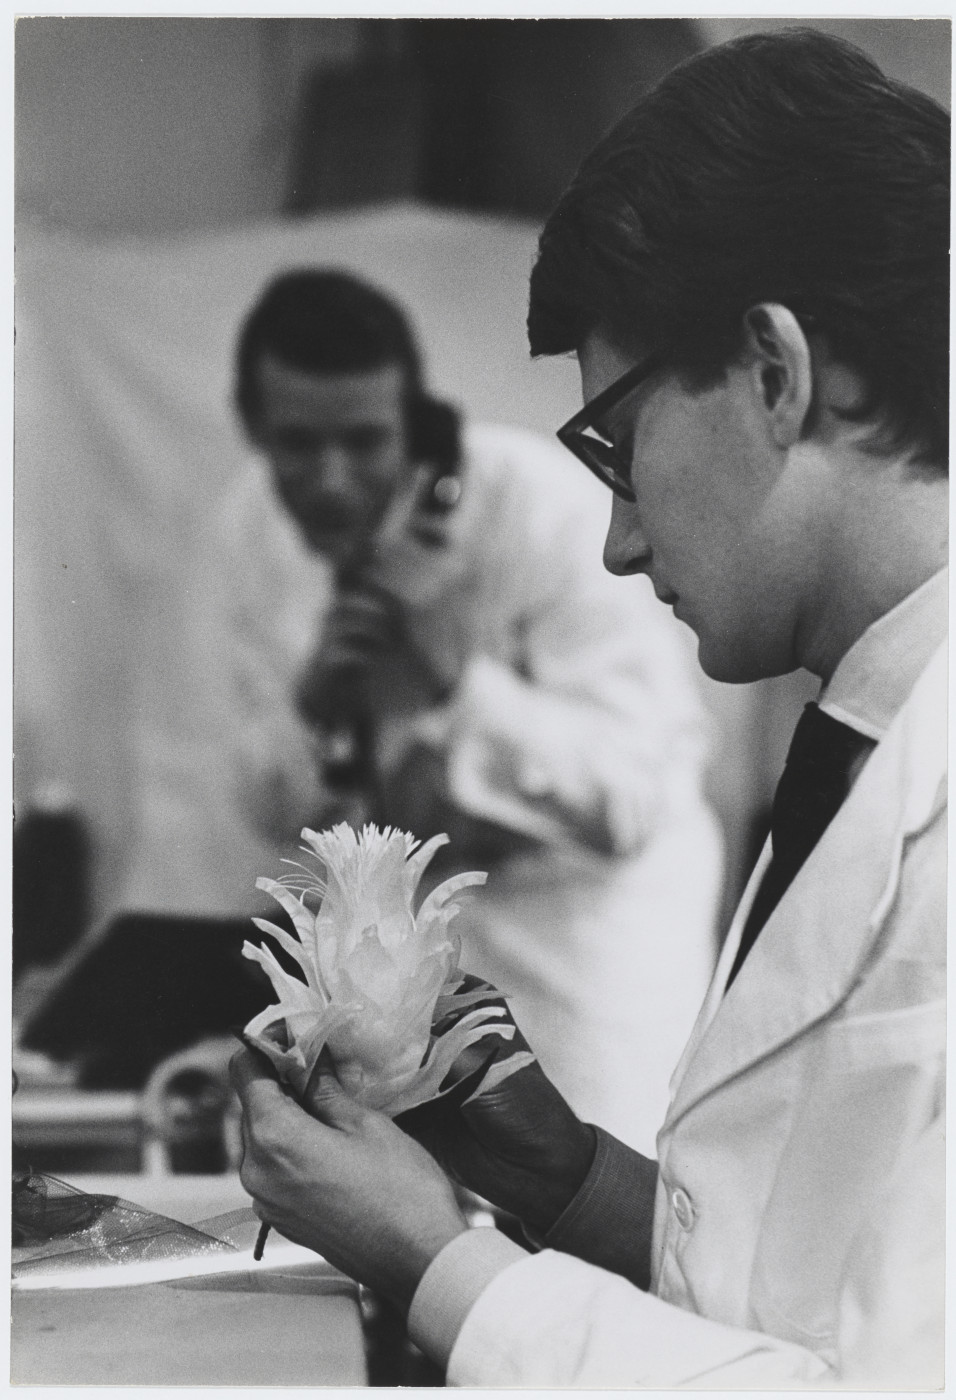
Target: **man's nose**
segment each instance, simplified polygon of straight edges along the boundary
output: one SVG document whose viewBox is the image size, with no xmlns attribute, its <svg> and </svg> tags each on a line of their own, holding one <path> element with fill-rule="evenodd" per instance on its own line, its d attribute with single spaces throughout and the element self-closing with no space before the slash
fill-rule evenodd
<svg viewBox="0 0 956 1400">
<path fill-rule="evenodd" d="M 346 497 L 350 495 L 353 488 L 351 455 L 343 445 L 334 441 L 328 441 L 315 451 L 312 467 L 315 482 L 323 496 Z"/>
<path fill-rule="evenodd" d="M 616 495 L 612 499 L 612 510 L 603 555 L 604 567 L 616 576 L 626 576 L 640 573 L 646 570 L 650 563 L 652 551 L 641 527 L 636 505 Z"/>
</svg>

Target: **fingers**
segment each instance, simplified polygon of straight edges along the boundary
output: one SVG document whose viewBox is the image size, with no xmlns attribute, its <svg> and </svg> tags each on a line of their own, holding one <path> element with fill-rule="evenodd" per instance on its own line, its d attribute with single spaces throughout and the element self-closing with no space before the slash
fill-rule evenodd
<svg viewBox="0 0 956 1400">
<path fill-rule="evenodd" d="M 242 1049 L 235 1054 L 230 1063 L 230 1075 L 242 1107 L 241 1129 L 244 1161 L 247 1165 L 258 1157 L 270 1153 L 281 1141 L 301 1139 L 304 1128 L 300 1115 L 307 1115 L 314 1133 L 322 1130 L 317 1126 L 346 1132 L 360 1130 L 370 1113 L 350 1097 L 338 1081 L 327 1051 L 322 1052 L 300 1098 L 293 1097 L 278 1079 L 273 1067 L 263 1056 L 252 1050 Z"/>
<path fill-rule="evenodd" d="M 358 1127 L 367 1112 L 351 1098 L 342 1087 L 335 1073 L 327 1050 L 323 1050 L 311 1073 L 301 1101 L 309 1113 L 327 1126 L 343 1129 Z"/>
<path fill-rule="evenodd" d="M 397 642 L 402 632 L 402 608 L 391 595 L 381 589 L 360 584 L 356 587 L 345 587 L 339 594 L 326 623 L 322 653 L 328 658 L 329 649 L 350 651 L 371 656 L 378 652 L 391 649 Z"/>
<path fill-rule="evenodd" d="M 266 1109 L 264 1114 L 261 1103 L 260 1071 L 251 1052 L 244 1050 L 235 1054 L 230 1064 L 230 1075 L 242 1107 L 239 1126 L 241 1149 L 238 1167 L 240 1182 L 251 1197 L 257 1214 L 264 1219 L 258 1198 L 264 1187 L 268 1185 L 268 1172 L 262 1170 L 261 1158 L 264 1153 L 260 1139 L 262 1125 L 271 1121 L 268 1107 L 271 1096 L 269 1089 L 265 1089 Z M 267 1074 L 262 1074 L 261 1079 L 268 1081 Z M 273 1088 L 278 1089 L 277 1083 L 272 1080 Z"/>
<path fill-rule="evenodd" d="M 321 1094 L 325 1078 L 330 1076 L 335 1077 L 328 1047 L 324 1045 L 311 1072 L 302 1096 L 303 1102 L 307 1103 L 315 1096 Z"/>
<path fill-rule="evenodd" d="M 360 641 L 367 637 L 374 640 L 391 635 L 394 631 L 397 620 L 397 612 L 394 602 L 383 594 L 364 592 L 347 592 L 340 596 L 334 607 L 330 622 L 332 629 L 342 637 L 354 633 Z"/>
<path fill-rule="evenodd" d="M 339 1083 L 327 1047 L 322 1050 L 311 1072 L 302 1096 L 303 1105 L 320 1117 L 324 1108 L 333 1113 L 335 1104 L 340 1100 L 351 1102 Z"/>
<path fill-rule="evenodd" d="M 229 1063 L 230 1079 L 239 1099 L 242 1111 L 241 1122 L 245 1149 L 249 1150 L 251 1134 L 262 1137 L 262 1129 L 266 1124 L 273 1130 L 290 1131 L 286 1120 L 299 1114 L 302 1110 L 279 1079 L 274 1067 L 265 1056 L 251 1048 L 242 1048 L 235 1053 Z"/>
<path fill-rule="evenodd" d="M 229 1062 L 229 1073 L 232 1084 L 244 1107 L 253 1107 L 261 1103 L 266 1106 L 277 1098 L 285 1097 L 285 1092 L 277 1077 L 275 1070 L 265 1056 L 245 1046 L 234 1053 Z"/>
</svg>

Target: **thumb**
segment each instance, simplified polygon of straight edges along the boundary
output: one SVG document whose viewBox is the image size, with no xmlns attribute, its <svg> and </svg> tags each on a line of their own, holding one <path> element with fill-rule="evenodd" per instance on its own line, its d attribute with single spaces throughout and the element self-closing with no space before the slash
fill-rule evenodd
<svg viewBox="0 0 956 1400">
<path fill-rule="evenodd" d="M 344 1128 L 356 1126 L 365 1110 L 352 1099 L 343 1088 L 337 1077 L 327 1048 L 323 1048 L 307 1082 L 301 1097 L 302 1106 L 315 1118 L 331 1127 Z"/>
</svg>

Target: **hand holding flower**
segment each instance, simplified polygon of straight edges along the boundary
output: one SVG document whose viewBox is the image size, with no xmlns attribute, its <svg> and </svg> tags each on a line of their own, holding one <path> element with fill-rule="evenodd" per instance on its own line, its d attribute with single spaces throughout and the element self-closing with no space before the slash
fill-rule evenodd
<svg viewBox="0 0 956 1400">
<path fill-rule="evenodd" d="M 428 1264 L 447 1243 L 467 1228 L 448 1180 L 431 1156 L 381 1113 L 362 1107 L 345 1093 L 323 1059 L 303 1090 L 310 1112 L 306 1112 L 285 1089 L 261 1055 L 242 1049 L 233 1058 L 230 1071 L 243 1108 L 243 1160 L 239 1175 L 261 1218 L 289 1239 L 313 1249 L 350 1276 L 371 1287 L 406 1310 Z"/>
<path fill-rule="evenodd" d="M 496 998 L 503 1017 L 491 1035 L 460 1053 L 449 1079 L 463 1082 L 481 1068 L 480 1085 L 463 1099 L 455 1092 L 398 1116 L 398 1125 L 422 1144 L 454 1180 L 517 1217 L 535 1234 L 545 1235 L 577 1193 L 591 1167 L 596 1141 L 593 1128 L 579 1120 L 533 1056 L 524 1054 L 528 1046 L 502 998 Z M 476 979 L 465 978 L 466 985 L 485 989 L 485 995 L 495 999 L 495 993 Z M 497 1052 L 489 1065 L 488 1052 L 497 1043 Z"/>
<path fill-rule="evenodd" d="M 291 918 L 297 938 L 267 921 L 255 920 L 297 964 L 301 978 L 284 970 L 271 950 L 246 944 L 243 951 L 264 966 L 280 999 L 246 1026 L 246 1038 L 272 1065 L 246 1050 L 233 1061 L 233 1076 L 243 1104 L 244 1157 L 241 1176 L 263 1220 L 406 1307 L 429 1261 L 465 1227 L 447 1176 L 429 1152 L 388 1120 L 397 1114 L 426 1107 L 449 1089 L 455 1100 L 480 1091 L 484 1102 L 439 1145 L 459 1178 L 486 1194 L 536 1224 L 535 1197 L 548 1212 L 561 1210 L 567 1172 L 590 1160 L 591 1136 L 540 1072 L 530 1084 L 545 1106 L 546 1131 L 539 1131 L 539 1113 L 521 1125 L 524 1098 L 519 1094 L 494 1116 L 500 1088 L 536 1062 L 493 986 L 458 971 L 458 942 L 447 928 L 457 909 L 453 895 L 486 879 L 482 871 L 455 875 L 432 891 L 415 914 L 413 897 L 428 859 L 447 837 L 437 836 L 423 846 L 403 832 L 366 827 L 359 835 L 343 824 L 326 833 L 302 832 L 308 850 L 324 864 L 324 879 L 305 869 L 283 881 L 260 880 Z"/>
</svg>

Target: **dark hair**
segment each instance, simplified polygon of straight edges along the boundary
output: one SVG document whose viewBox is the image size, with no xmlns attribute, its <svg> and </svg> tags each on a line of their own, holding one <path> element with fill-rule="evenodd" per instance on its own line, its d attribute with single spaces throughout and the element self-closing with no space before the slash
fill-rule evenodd
<svg viewBox="0 0 956 1400">
<path fill-rule="evenodd" d="M 612 129 L 587 158 L 543 229 L 532 277 L 528 331 L 533 355 L 575 350 L 596 329 L 623 348 L 661 351 L 695 388 L 717 381 L 741 346 L 743 313 L 760 301 L 776 301 L 813 320 L 835 357 L 863 374 L 868 401 L 852 416 L 878 424 L 882 446 L 907 446 L 918 460 L 946 466 L 948 431 L 950 123 L 947 113 L 927 96 L 887 77 L 856 47 L 811 29 L 751 35 L 705 51 L 675 68 Z"/>
<path fill-rule="evenodd" d="M 410 399 L 422 394 L 422 372 L 419 352 L 407 317 L 394 301 L 372 286 L 347 273 L 324 269 L 304 268 L 286 272 L 269 284 L 243 324 L 238 341 L 235 392 L 236 403 L 248 430 L 253 431 L 259 402 L 256 367 L 267 352 L 290 367 L 319 374 L 363 372 L 397 364 L 404 370 Z"/>
</svg>

